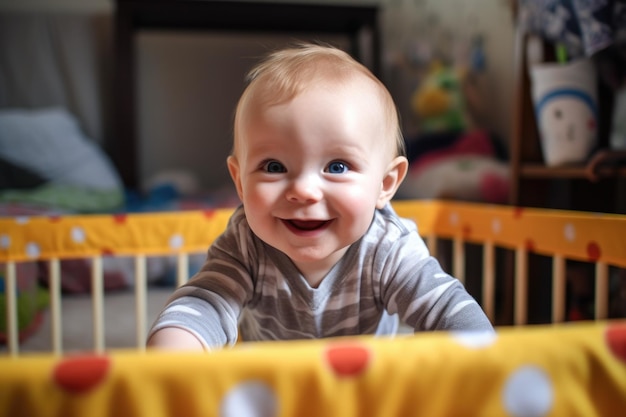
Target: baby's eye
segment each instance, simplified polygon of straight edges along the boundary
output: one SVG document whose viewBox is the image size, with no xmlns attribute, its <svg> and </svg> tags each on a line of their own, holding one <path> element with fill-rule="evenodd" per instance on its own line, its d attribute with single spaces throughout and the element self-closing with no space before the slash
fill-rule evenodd
<svg viewBox="0 0 626 417">
<path fill-rule="evenodd" d="M 271 173 L 282 173 L 286 172 L 284 165 L 277 161 L 269 161 L 264 164 L 264 168 L 266 172 Z"/>
<path fill-rule="evenodd" d="M 330 163 L 327 167 L 327 172 L 331 173 L 332 174 L 339 174 L 344 173 L 349 170 L 348 169 L 348 165 L 343 162 L 339 161 L 335 161 Z"/>
</svg>

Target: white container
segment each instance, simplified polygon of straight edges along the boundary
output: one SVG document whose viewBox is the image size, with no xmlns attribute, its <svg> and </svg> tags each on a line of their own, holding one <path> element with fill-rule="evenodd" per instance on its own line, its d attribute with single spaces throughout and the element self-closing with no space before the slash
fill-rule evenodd
<svg viewBox="0 0 626 417">
<path fill-rule="evenodd" d="M 554 63 L 542 63 L 532 65 L 530 73 L 532 88 L 532 95 L 545 164 L 551 166 L 580 163 L 586 161 L 597 144 L 598 139 L 597 134 L 598 113 L 597 100 L 597 81 L 595 68 L 592 61 L 588 59 L 579 59 L 566 64 Z"/>
</svg>

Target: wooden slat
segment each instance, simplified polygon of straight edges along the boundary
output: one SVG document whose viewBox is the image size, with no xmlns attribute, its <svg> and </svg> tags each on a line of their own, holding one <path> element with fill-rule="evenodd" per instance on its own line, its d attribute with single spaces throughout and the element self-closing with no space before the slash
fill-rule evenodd
<svg viewBox="0 0 626 417">
<path fill-rule="evenodd" d="M 609 269 L 607 264 L 602 262 L 597 262 L 595 276 L 596 280 L 595 297 L 595 320 L 602 320 L 608 317 L 609 281 Z"/>
<path fill-rule="evenodd" d="M 16 262 L 10 261 L 5 264 L 6 272 L 6 316 L 6 325 L 8 337 L 8 348 L 11 355 L 16 356 L 19 354 L 18 319 L 17 312 L 17 285 Z"/>
<path fill-rule="evenodd" d="M 465 254 L 464 241 L 460 236 L 456 236 L 453 240 L 453 274 L 457 279 L 463 283 L 465 283 Z"/>
<path fill-rule="evenodd" d="M 528 281 L 527 272 L 528 268 L 527 261 L 527 250 L 523 247 L 518 247 L 515 252 L 516 256 L 515 263 L 515 283 L 514 306 L 514 325 L 523 325 L 527 323 L 527 287 Z"/>
<path fill-rule="evenodd" d="M 54 354 L 61 355 L 62 353 L 62 340 L 61 289 L 61 276 L 60 261 L 58 258 L 54 258 L 49 261 L 49 271 L 50 275 L 49 286 L 50 301 L 52 350 Z"/>
<path fill-rule="evenodd" d="M 136 342 L 138 350 L 144 350 L 146 341 L 147 311 L 146 293 L 147 289 L 147 276 L 146 257 L 139 255 L 135 257 L 135 287 L 136 309 Z"/>
<path fill-rule="evenodd" d="M 565 304 L 566 290 L 566 275 L 565 260 L 563 256 L 555 255 L 552 259 L 553 263 L 552 268 L 552 323 L 560 323 L 565 321 L 565 312 L 566 308 Z"/>
<path fill-rule="evenodd" d="M 177 259 L 177 286 L 179 287 L 183 285 L 188 281 L 189 275 L 189 257 L 187 253 L 179 253 Z"/>
<path fill-rule="evenodd" d="M 104 332 L 104 300 L 103 265 L 102 256 L 94 256 L 92 259 L 91 281 L 92 279 L 92 305 L 94 348 L 95 351 L 100 353 L 104 351 L 105 347 Z"/>
<path fill-rule="evenodd" d="M 493 242 L 485 242 L 483 246 L 483 272 L 482 295 L 482 299 L 483 309 L 488 318 L 493 322 L 495 317 L 494 299 L 495 289 L 495 250 Z"/>
</svg>

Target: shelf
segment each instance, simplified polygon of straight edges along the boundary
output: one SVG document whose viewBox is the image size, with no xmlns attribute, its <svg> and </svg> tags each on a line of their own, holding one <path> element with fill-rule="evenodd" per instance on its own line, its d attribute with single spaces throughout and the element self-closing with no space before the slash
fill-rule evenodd
<svg viewBox="0 0 626 417">
<path fill-rule="evenodd" d="M 524 178 L 557 178 L 569 179 L 576 178 L 587 178 L 587 171 L 585 166 L 579 165 L 567 166 L 551 167 L 540 164 L 526 164 L 521 166 L 520 171 L 520 176 Z"/>
<path fill-rule="evenodd" d="M 548 179 L 586 179 L 590 181 L 597 181 L 603 178 L 622 177 L 626 177 L 626 151 L 616 151 L 604 149 L 597 151 L 586 165 L 567 165 L 551 167 L 536 163 L 523 163 L 520 167 L 520 176 L 523 178 Z"/>
</svg>

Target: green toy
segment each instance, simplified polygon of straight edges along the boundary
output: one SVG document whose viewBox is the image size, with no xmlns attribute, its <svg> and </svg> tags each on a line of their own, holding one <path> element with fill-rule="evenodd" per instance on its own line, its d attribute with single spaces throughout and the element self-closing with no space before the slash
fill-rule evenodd
<svg viewBox="0 0 626 417">
<path fill-rule="evenodd" d="M 459 70 L 439 63 L 434 63 L 417 90 L 413 94 L 411 102 L 412 108 L 420 120 L 420 133 L 466 131 L 469 127 L 467 107 L 464 97 L 463 73 Z"/>
</svg>

